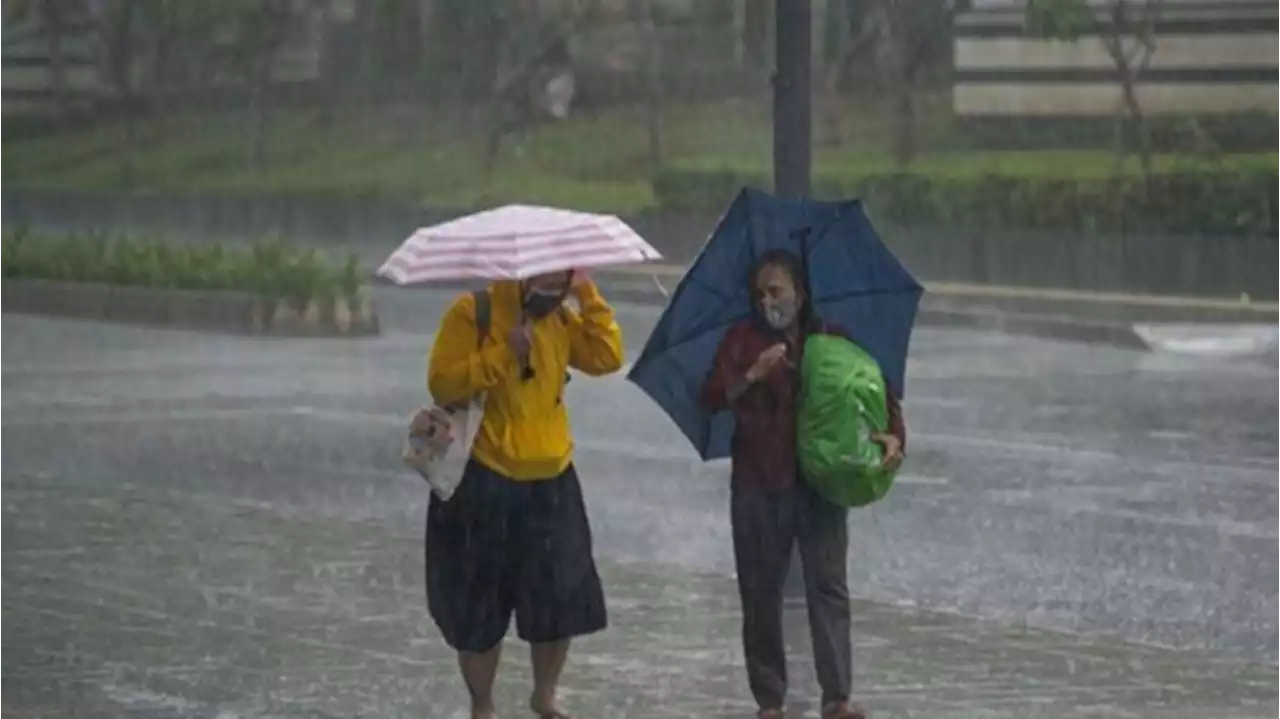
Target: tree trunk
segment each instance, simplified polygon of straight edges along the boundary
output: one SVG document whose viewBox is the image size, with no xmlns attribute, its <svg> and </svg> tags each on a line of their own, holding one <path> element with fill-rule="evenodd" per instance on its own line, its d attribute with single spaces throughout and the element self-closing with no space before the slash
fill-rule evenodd
<svg viewBox="0 0 1280 719">
<path fill-rule="evenodd" d="M 138 151 L 137 104 L 134 91 L 133 72 L 135 52 L 135 4 L 130 0 L 119 0 L 111 17 L 112 24 L 109 42 L 111 71 L 124 119 L 124 148 L 120 171 L 122 187 L 131 188 L 136 181 L 136 162 Z"/>
<path fill-rule="evenodd" d="M 479 57 L 480 61 L 479 76 L 488 84 L 489 90 L 484 102 L 484 125 L 486 133 L 482 160 L 486 178 L 491 179 L 497 164 L 503 138 L 512 127 L 511 112 L 507 94 L 513 91 L 507 84 L 509 80 L 504 65 L 511 41 L 506 35 L 507 28 L 498 15 L 492 13 L 485 16 L 480 35 L 485 38 L 483 53 Z"/>
<path fill-rule="evenodd" d="M 1117 104 L 1113 124 L 1113 133 L 1114 171 L 1117 176 L 1123 171 L 1128 147 L 1127 136 L 1128 132 L 1127 121 L 1128 95 L 1131 90 L 1128 62 L 1123 43 L 1123 33 L 1126 26 L 1123 12 L 1118 5 L 1111 8 L 1111 26 L 1099 25 L 1095 26 L 1103 44 L 1114 65 L 1121 91 L 1121 98 Z"/>
<path fill-rule="evenodd" d="M 883 37 L 887 40 L 891 82 L 889 90 L 891 95 L 892 151 L 896 164 L 904 167 L 912 161 L 917 153 L 916 127 L 914 98 L 915 60 L 914 54 L 920 45 L 912 30 L 910 14 L 907 4 L 915 0 L 899 0 L 889 4 L 886 10 Z"/>
<path fill-rule="evenodd" d="M 1127 130 L 1126 135 L 1130 135 L 1135 143 L 1143 176 L 1148 177 L 1151 172 L 1151 152 L 1149 136 L 1144 113 L 1136 94 L 1135 81 L 1131 73 L 1127 73 L 1122 79 L 1122 92 Z"/>
<path fill-rule="evenodd" d="M 504 136 L 511 130 L 513 125 L 508 116 L 509 111 L 503 96 L 499 96 L 490 101 L 489 108 L 485 114 L 487 124 L 482 161 L 486 179 L 491 179 L 496 168 Z"/>
<path fill-rule="evenodd" d="M 264 56 L 254 62 L 253 74 L 250 84 L 250 98 L 248 106 L 249 120 L 249 138 L 250 166 L 255 173 L 261 173 L 266 169 L 268 162 L 268 142 L 270 111 L 269 103 L 270 67 L 270 55 L 262 51 Z"/>
<path fill-rule="evenodd" d="M 171 75 L 169 69 L 172 63 L 172 49 L 177 43 L 177 22 L 172 14 L 176 11 L 171 8 L 161 16 L 156 36 L 152 62 L 150 95 L 148 105 L 153 118 L 167 118 L 170 113 L 170 103 L 168 95 Z"/>
<path fill-rule="evenodd" d="M 433 55 L 430 50 L 434 29 L 433 25 L 436 20 L 436 0 L 419 0 L 418 19 L 418 35 L 420 39 L 419 54 L 419 63 L 414 74 L 413 88 L 414 104 L 421 106 L 421 112 L 425 115 L 441 100 L 433 82 L 425 82 L 423 69 L 430 67 Z M 452 112 L 449 119 L 452 121 Z"/>
<path fill-rule="evenodd" d="M 914 96 L 913 88 L 908 78 L 904 78 L 894 87 L 893 114 L 893 152 L 895 160 L 902 167 L 909 165 L 918 153 Z"/>
<path fill-rule="evenodd" d="M 838 146 L 842 144 L 842 124 L 843 118 L 840 105 L 840 86 L 851 40 L 849 35 L 850 25 L 848 3 L 843 0 L 835 0 L 830 20 L 835 27 L 832 35 L 833 41 L 824 65 L 819 110 L 821 123 L 816 142 L 820 146 Z"/>
<path fill-rule="evenodd" d="M 324 3 L 321 8 L 320 28 L 321 56 L 319 64 L 321 73 L 321 98 L 319 111 L 317 115 L 318 125 L 328 128 L 332 125 L 336 115 L 339 89 L 336 77 L 338 70 L 337 64 L 330 59 L 333 48 L 333 8 L 331 3 Z"/>
<path fill-rule="evenodd" d="M 47 44 L 49 55 L 49 83 L 57 118 L 65 118 L 70 112 L 70 102 L 64 46 L 66 30 L 66 21 L 62 0 L 46 0 L 42 4 L 47 36 Z"/>
<path fill-rule="evenodd" d="M 824 69 L 822 89 L 820 144 L 836 147 L 842 146 L 845 142 L 844 111 L 841 101 L 843 88 L 854 60 L 883 29 L 880 16 L 874 11 L 865 13 L 855 36 L 853 29 L 852 0 L 835 0 L 833 22 L 836 26 L 835 41 L 831 58 Z"/>
<path fill-rule="evenodd" d="M 360 89 L 355 94 L 363 98 L 368 96 L 368 90 L 377 81 L 375 77 L 374 49 L 375 9 L 373 0 L 355 0 L 355 26 L 357 30 L 357 51 L 355 55 L 356 63 L 356 81 L 355 86 Z"/>
<path fill-rule="evenodd" d="M 1117 110 L 1116 161 L 1117 170 L 1122 168 L 1130 146 L 1130 136 L 1136 142 L 1143 178 L 1149 177 L 1151 170 L 1151 151 L 1149 134 L 1144 113 L 1136 92 L 1136 87 L 1140 74 L 1147 66 L 1155 49 L 1154 40 L 1142 31 L 1150 32 L 1159 8 L 1159 3 L 1148 2 L 1144 7 L 1144 17 L 1140 26 L 1136 26 L 1129 13 L 1126 3 L 1121 0 L 1112 0 L 1110 27 L 1097 26 L 1097 31 L 1102 38 L 1104 45 L 1114 64 L 1121 92 L 1121 101 Z M 1132 37 L 1142 45 L 1138 51 L 1142 56 L 1138 63 L 1133 63 L 1138 54 L 1131 55 L 1124 45 L 1124 37 Z"/>
<path fill-rule="evenodd" d="M 640 0 L 640 20 L 645 51 L 646 103 L 646 117 L 649 159 L 652 168 L 657 169 L 662 165 L 664 158 L 664 126 L 663 122 L 664 98 L 662 83 L 661 48 L 654 20 L 653 0 Z"/>
</svg>

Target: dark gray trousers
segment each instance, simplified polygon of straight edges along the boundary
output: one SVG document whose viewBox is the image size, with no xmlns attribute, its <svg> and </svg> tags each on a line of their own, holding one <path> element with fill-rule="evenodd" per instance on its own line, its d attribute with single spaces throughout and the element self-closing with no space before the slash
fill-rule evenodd
<svg viewBox="0 0 1280 719">
<path fill-rule="evenodd" d="M 731 517 L 737 574 L 743 612 L 743 638 L 749 686 L 760 709 L 780 708 L 784 705 L 787 687 L 787 671 L 782 622 L 783 586 L 789 567 L 794 542 L 798 542 L 803 568 L 809 624 L 823 704 L 849 699 L 851 687 L 851 659 L 850 610 L 846 566 L 848 546 L 847 510 L 826 500 L 802 481 L 786 490 L 769 491 L 740 487 L 735 481 L 731 501 Z"/>
</svg>

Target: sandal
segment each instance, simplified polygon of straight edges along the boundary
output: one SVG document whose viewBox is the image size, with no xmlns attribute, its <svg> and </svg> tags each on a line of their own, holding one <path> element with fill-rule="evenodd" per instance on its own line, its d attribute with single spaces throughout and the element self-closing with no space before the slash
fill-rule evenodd
<svg viewBox="0 0 1280 719">
<path fill-rule="evenodd" d="M 857 705 L 842 701 L 829 704 L 824 707 L 822 713 L 823 719 L 868 719 L 869 715 L 865 709 Z"/>
</svg>

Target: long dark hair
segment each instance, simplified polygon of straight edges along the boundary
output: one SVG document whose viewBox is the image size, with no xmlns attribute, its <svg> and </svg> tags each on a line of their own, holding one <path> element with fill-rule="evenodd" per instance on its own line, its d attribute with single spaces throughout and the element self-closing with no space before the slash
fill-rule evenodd
<svg viewBox="0 0 1280 719">
<path fill-rule="evenodd" d="M 747 279 L 750 297 L 753 307 L 758 310 L 762 299 L 761 291 L 758 286 L 760 273 L 767 267 L 779 267 L 789 275 L 802 299 L 797 318 L 801 333 L 806 334 L 814 330 L 819 323 L 813 304 L 805 269 L 801 258 L 793 252 L 785 249 L 775 248 L 763 252 L 756 260 Z"/>
</svg>

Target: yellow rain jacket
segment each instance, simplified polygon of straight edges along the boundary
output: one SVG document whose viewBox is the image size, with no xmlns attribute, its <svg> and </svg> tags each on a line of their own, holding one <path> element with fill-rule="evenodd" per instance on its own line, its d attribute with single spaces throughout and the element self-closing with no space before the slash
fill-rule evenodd
<svg viewBox="0 0 1280 719">
<path fill-rule="evenodd" d="M 491 319 L 488 335 L 477 349 L 476 299 L 468 292 L 455 301 L 443 318 L 432 347 L 427 375 L 429 390 L 437 404 L 454 403 L 486 391 L 485 414 L 473 445 L 472 459 L 513 480 L 551 479 L 560 475 L 571 463 L 573 446 L 563 394 L 567 367 L 598 377 L 619 370 L 623 359 L 622 335 L 611 308 L 593 285 L 580 289 L 581 312 L 566 307 L 534 323 L 529 360 L 535 376 L 525 380 L 505 337 L 520 322 L 522 298 L 518 282 L 497 282 L 490 287 Z"/>
</svg>

